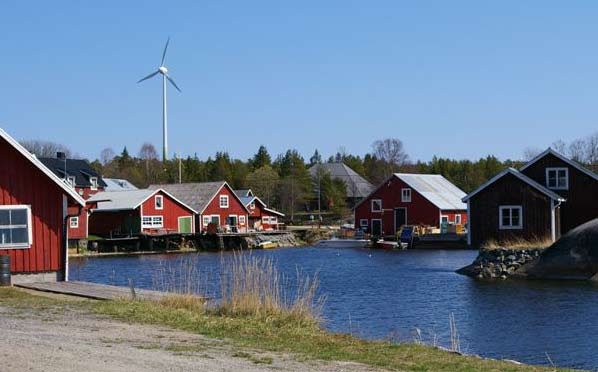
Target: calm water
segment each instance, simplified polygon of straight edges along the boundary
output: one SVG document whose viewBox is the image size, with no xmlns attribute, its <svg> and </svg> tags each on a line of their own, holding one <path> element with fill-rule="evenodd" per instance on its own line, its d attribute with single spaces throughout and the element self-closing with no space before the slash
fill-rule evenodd
<svg viewBox="0 0 598 372">
<path fill-rule="evenodd" d="M 414 330 L 419 327 L 425 341 L 430 341 L 435 334 L 442 345 L 449 345 L 449 314 L 454 313 L 461 340 L 461 351 L 491 357 L 513 359 L 528 363 L 548 364 L 545 352 L 549 354 L 555 365 L 598 370 L 598 356 L 595 352 L 598 341 L 598 287 L 581 283 L 535 282 L 479 282 L 457 274 L 453 271 L 473 261 L 477 253 L 473 251 L 374 251 L 363 249 L 297 248 L 253 251 L 253 255 L 273 257 L 280 271 L 294 277 L 297 267 L 308 273 L 319 272 L 321 293 L 327 297 L 324 310 L 327 328 L 373 339 L 413 340 Z M 183 254 L 130 257 L 71 259 L 71 279 L 127 286 L 128 278 L 133 278 L 137 287 L 152 288 L 156 272 L 165 262 L 179 268 Z M 202 253 L 193 257 L 215 292 L 222 258 L 220 253 Z M 230 257 L 230 253 L 224 253 L 224 258 Z"/>
</svg>

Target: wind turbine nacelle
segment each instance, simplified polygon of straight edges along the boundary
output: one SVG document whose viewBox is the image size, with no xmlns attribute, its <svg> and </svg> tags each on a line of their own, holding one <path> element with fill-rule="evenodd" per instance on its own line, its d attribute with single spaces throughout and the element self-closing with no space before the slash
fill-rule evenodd
<svg viewBox="0 0 598 372">
<path fill-rule="evenodd" d="M 163 74 L 167 74 L 168 71 L 166 67 L 164 66 L 160 66 L 158 70 Z"/>
</svg>

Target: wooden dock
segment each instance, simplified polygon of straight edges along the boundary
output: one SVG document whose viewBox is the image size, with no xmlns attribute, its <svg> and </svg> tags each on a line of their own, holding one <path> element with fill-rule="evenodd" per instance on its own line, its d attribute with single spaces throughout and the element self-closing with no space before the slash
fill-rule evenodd
<svg viewBox="0 0 598 372">
<path fill-rule="evenodd" d="M 43 282 L 16 284 L 15 286 L 27 289 L 82 297 L 99 300 L 135 299 L 144 299 L 155 300 L 166 296 L 169 293 L 150 290 L 134 289 L 134 294 L 130 287 L 124 287 L 107 285 L 76 281 L 70 281 L 68 282 Z"/>
</svg>

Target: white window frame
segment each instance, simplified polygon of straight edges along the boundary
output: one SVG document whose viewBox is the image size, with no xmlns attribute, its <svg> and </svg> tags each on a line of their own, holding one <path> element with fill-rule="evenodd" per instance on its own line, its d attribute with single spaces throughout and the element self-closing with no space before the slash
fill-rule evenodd
<svg viewBox="0 0 598 372">
<path fill-rule="evenodd" d="M 79 226 L 79 218 L 78 216 L 74 216 L 69 218 L 69 227 L 72 228 L 78 228 Z"/>
<path fill-rule="evenodd" d="M 239 217 L 238 215 L 238 221 L 239 225 L 245 225 L 246 223 L 246 217 L 244 215 L 240 215 Z"/>
<path fill-rule="evenodd" d="M 456 214 L 455 217 L 455 224 L 461 224 L 462 222 L 462 218 L 461 214 Z"/>
<path fill-rule="evenodd" d="M 202 218 L 203 226 L 206 227 L 210 224 L 212 220 L 212 216 L 210 215 L 203 215 Z"/>
<path fill-rule="evenodd" d="M 275 225 L 278 224 L 278 221 L 276 216 L 270 216 L 269 220 L 269 224 Z"/>
<path fill-rule="evenodd" d="M 221 222 L 220 215 L 211 215 L 210 218 L 210 223 L 212 223 L 212 220 L 215 218 L 217 218 L 218 222 L 217 221 L 217 226 L 221 226 Z"/>
<path fill-rule="evenodd" d="M 269 216 L 262 216 L 262 224 L 269 224 Z"/>
<path fill-rule="evenodd" d="M 253 201 L 249 204 L 249 208 L 252 210 L 256 209 L 255 208 L 255 201 Z"/>
<path fill-rule="evenodd" d="M 164 200 L 163 195 L 156 195 L 154 201 L 155 205 L 155 209 L 158 210 L 163 210 L 164 206 Z M 158 206 L 158 200 L 160 200 L 160 203 L 159 201 L 160 206 Z"/>
<path fill-rule="evenodd" d="M 219 207 L 222 208 L 229 208 L 229 196 L 227 195 L 219 195 Z M 223 203 L 224 199 L 227 202 Z"/>
<path fill-rule="evenodd" d="M 2 225 L 6 228 L 21 228 L 26 227 L 28 231 L 28 241 L 23 243 L 4 243 L 0 239 L 0 250 L 7 249 L 27 249 L 31 247 L 33 240 L 33 232 L 31 212 L 31 207 L 28 205 L 0 205 L 0 210 L 18 210 L 25 209 L 27 212 L 27 225 Z"/>
<path fill-rule="evenodd" d="M 546 185 L 549 189 L 556 190 L 569 190 L 569 173 L 567 167 L 546 167 Z M 559 185 L 559 172 L 564 171 L 565 175 L 565 185 Z M 555 172 L 555 178 L 556 184 L 553 186 L 550 185 L 550 179 L 549 175 L 551 172 Z"/>
<path fill-rule="evenodd" d="M 68 176 L 67 179 L 67 184 L 74 188 L 76 187 L 76 177 L 74 176 Z"/>
<path fill-rule="evenodd" d="M 162 215 L 156 215 L 152 216 L 142 216 L 142 228 L 163 228 L 164 224 L 163 225 L 164 220 Z M 146 219 L 150 219 L 147 222 Z"/>
<path fill-rule="evenodd" d="M 382 203 L 382 199 L 372 199 L 371 202 L 371 212 L 377 213 L 382 212 L 383 208 Z M 379 202 L 380 209 L 374 209 L 374 206 L 375 202 Z"/>
<path fill-rule="evenodd" d="M 446 222 L 447 223 L 451 222 L 450 221 L 450 217 L 447 215 L 441 215 L 440 218 L 440 223 Z M 443 221 L 444 218 L 446 218 L 446 221 Z"/>
<path fill-rule="evenodd" d="M 523 229 L 523 221 L 522 206 L 518 205 L 500 205 L 499 208 L 499 230 L 519 230 Z M 512 210 L 517 209 L 519 212 L 519 225 L 512 225 Z M 508 225 L 503 225 L 503 216 L 505 210 L 509 210 L 509 214 L 510 224 Z"/>
<path fill-rule="evenodd" d="M 368 227 L 369 225 L 369 220 L 367 219 L 360 219 L 360 227 Z"/>
<path fill-rule="evenodd" d="M 90 177 L 91 190 L 97 190 L 98 188 L 98 178 L 96 177 Z"/>
<path fill-rule="evenodd" d="M 411 202 L 412 198 L 412 192 L 411 188 L 402 188 L 401 191 L 401 201 L 404 202 Z M 408 195 L 406 193 L 407 191 Z"/>
</svg>

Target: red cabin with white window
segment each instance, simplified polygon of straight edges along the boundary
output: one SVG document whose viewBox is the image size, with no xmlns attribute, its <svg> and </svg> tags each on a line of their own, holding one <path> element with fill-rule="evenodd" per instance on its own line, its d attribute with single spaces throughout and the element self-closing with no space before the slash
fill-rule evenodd
<svg viewBox="0 0 598 372">
<path fill-rule="evenodd" d="M 251 193 L 252 196 L 244 196 L 240 198 L 243 202 L 249 213 L 249 229 L 261 231 L 276 230 L 280 229 L 282 222 L 281 220 L 284 216 L 284 214 L 275 210 L 268 208 L 266 204 L 262 200 Z M 246 190 L 236 190 L 237 195 Z"/>
<path fill-rule="evenodd" d="M 354 210 L 355 220 L 355 226 L 375 236 L 394 235 L 404 225 L 422 225 L 439 227 L 443 222 L 458 224 L 467 224 L 467 211 L 466 206 L 461 200 L 466 194 L 440 175 L 396 173 L 376 188 L 370 195 L 357 204 Z"/>
<path fill-rule="evenodd" d="M 87 201 L 91 211 L 89 228 L 92 234 L 106 236 L 128 236 L 141 233 L 150 235 L 172 233 L 195 233 L 195 211 L 162 189 L 152 190 L 137 190 L 106 192 L 96 194 Z"/>
<path fill-rule="evenodd" d="M 207 231 L 210 224 L 219 227 L 222 231 L 234 233 L 247 231 L 248 227 L 248 211 L 240 199 L 226 181 L 219 181 L 215 182 L 193 183 L 149 185 L 150 189 L 162 188 L 195 210 L 199 216 L 196 226 L 196 231 Z"/>
<path fill-rule="evenodd" d="M 12 283 L 30 281 L 52 281 L 68 279 L 68 263 L 67 248 L 68 232 L 65 224 L 70 215 L 78 215 L 86 202 L 69 186 L 15 140 L 0 128 L 0 255 L 9 255 L 11 260 Z"/>
</svg>

